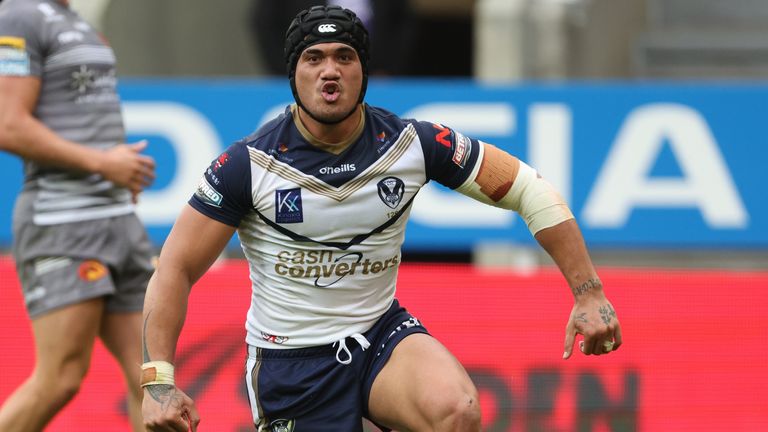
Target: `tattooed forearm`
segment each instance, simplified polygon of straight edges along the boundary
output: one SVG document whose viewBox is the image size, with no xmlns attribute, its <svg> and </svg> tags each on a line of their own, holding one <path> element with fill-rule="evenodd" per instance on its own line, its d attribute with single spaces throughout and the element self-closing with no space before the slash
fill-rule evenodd
<svg viewBox="0 0 768 432">
<path fill-rule="evenodd" d="M 143 325 L 142 338 L 143 361 L 144 363 L 151 361 L 148 350 L 147 343 L 147 332 L 146 334 L 148 320 L 152 310 L 148 311 Z"/>
<path fill-rule="evenodd" d="M 598 288 L 602 288 L 602 283 L 599 278 L 594 278 L 588 280 L 582 284 L 576 286 L 572 288 L 572 291 L 575 296 L 579 296 L 584 294 L 594 289 Z"/>
<path fill-rule="evenodd" d="M 616 314 L 614 308 L 609 304 L 606 305 L 601 307 L 600 306 L 599 310 L 602 320 L 606 325 L 610 324 L 615 317 L 616 319 Z"/>
<path fill-rule="evenodd" d="M 173 385 L 159 384 L 154 385 L 150 385 L 145 387 L 148 391 L 152 398 L 163 406 L 167 405 L 172 399 L 175 388 Z"/>
</svg>

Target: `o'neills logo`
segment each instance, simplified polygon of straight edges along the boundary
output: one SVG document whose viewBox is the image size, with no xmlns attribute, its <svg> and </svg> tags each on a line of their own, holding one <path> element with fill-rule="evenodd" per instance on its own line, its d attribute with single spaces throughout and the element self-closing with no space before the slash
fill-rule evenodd
<svg viewBox="0 0 768 432">
<path fill-rule="evenodd" d="M 337 167 L 323 167 L 319 169 L 319 174 L 336 174 L 344 172 L 353 172 L 357 170 L 355 164 L 343 164 Z"/>
<path fill-rule="evenodd" d="M 329 287 L 347 276 L 377 274 L 389 269 L 397 268 L 399 264 L 399 254 L 384 260 L 364 258 L 362 253 L 354 252 L 342 254 L 327 250 L 314 250 L 310 251 L 280 251 L 277 255 L 278 261 L 275 265 L 275 272 L 279 275 L 299 279 L 314 279 L 314 286 L 322 288 Z"/>
</svg>

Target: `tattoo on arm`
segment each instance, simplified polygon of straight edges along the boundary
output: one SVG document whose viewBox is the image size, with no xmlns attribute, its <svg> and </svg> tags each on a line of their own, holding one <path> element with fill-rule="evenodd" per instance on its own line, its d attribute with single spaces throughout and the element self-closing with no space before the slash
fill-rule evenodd
<svg viewBox="0 0 768 432">
<path fill-rule="evenodd" d="M 163 411 L 167 411 L 171 407 L 180 408 L 183 404 L 182 396 L 176 391 L 176 387 L 174 385 L 162 384 L 154 384 L 144 387 L 153 400 L 160 404 Z M 143 326 L 142 339 L 143 361 L 147 362 L 151 361 L 147 344 L 147 324 L 152 311 L 150 309 L 147 313 Z"/>
<path fill-rule="evenodd" d="M 584 294 L 594 289 L 603 287 L 602 282 L 597 278 L 592 278 L 583 283 L 572 288 L 572 291 L 575 296 L 579 296 Z"/>
<path fill-rule="evenodd" d="M 575 317 L 575 320 L 580 322 L 587 323 L 588 321 L 586 317 L 587 314 L 585 313 L 581 313 Z"/>
<path fill-rule="evenodd" d="M 147 312 L 147 315 L 144 321 L 142 335 L 142 340 L 143 360 L 145 363 L 151 361 L 148 350 L 147 343 L 147 336 L 146 332 L 147 328 L 147 324 L 152 311 L 151 310 Z"/>
<path fill-rule="evenodd" d="M 600 307 L 599 310 L 602 320 L 606 325 L 610 324 L 613 319 L 617 317 L 615 311 L 609 303 L 607 305 Z"/>
</svg>

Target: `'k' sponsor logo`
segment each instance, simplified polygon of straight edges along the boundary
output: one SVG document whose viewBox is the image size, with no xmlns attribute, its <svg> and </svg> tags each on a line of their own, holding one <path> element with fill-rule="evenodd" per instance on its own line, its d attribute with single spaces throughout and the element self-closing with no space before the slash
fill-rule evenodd
<svg viewBox="0 0 768 432">
<path fill-rule="evenodd" d="M 276 214 L 275 219 L 277 223 L 299 223 L 303 222 L 303 214 L 301 194 L 301 188 L 296 188 L 292 189 L 283 189 L 275 191 L 275 200 Z"/>
</svg>

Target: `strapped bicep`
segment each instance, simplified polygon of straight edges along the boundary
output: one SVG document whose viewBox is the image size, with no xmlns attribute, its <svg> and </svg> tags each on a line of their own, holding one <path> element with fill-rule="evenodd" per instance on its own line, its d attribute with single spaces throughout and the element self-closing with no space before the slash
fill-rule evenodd
<svg viewBox="0 0 768 432">
<path fill-rule="evenodd" d="M 469 178 L 456 190 L 482 202 L 498 207 L 518 212 L 525 221 L 530 231 L 534 234 L 541 230 L 558 224 L 566 220 L 573 219 L 572 213 L 559 193 L 531 167 L 509 154 L 489 144 L 483 144 L 481 157 Z"/>
<path fill-rule="evenodd" d="M 514 156 L 490 144 L 481 142 L 480 153 L 477 162 L 471 174 L 461 186 L 455 190 L 487 204 L 497 205 L 509 192 L 519 171 L 520 161 Z"/>
</svg>

